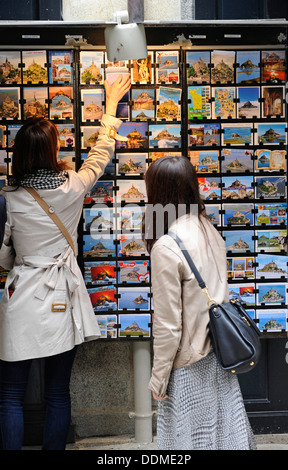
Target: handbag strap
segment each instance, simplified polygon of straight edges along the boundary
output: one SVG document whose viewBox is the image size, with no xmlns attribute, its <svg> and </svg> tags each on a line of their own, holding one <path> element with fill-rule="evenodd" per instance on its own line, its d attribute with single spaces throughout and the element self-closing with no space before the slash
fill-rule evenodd
<svg viewBox="0 0 288 470">
<path fill-rule="evenodd" d="M 55 213 L 54 214 L 54 209 L 48 206 L 48 205 L 33 188 L 29 187 L 24 187 L 25 190 L 30 193 L 43 209 L 45 211 L 58 227 L 66 239 L 73 250 L 74 254 L 76 255 L 74 244 L 72 239 L 67 229 L 66 228 Z"/>
<path fill-rule="evenodd" d="M 184 245 L 182 241 L 176 234 L 172 232 L 168 232 L 167 235 L 168 235 L 175 240 L 175 241 L 179 246 L 188 263 L 190 267 L 190 268 L 194 274 L 199 286 L 206 295 L 207 295 L 208 299 L 208 304 L 215 303 L 216 303 L 210 296 L 205 282 L 201 276 L 192 259 L 188 251 L 186 250 Z"/>
</svg>

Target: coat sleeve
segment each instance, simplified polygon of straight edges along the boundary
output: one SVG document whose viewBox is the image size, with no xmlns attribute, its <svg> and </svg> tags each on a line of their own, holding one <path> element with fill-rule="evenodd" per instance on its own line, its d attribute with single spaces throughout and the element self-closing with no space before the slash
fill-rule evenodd
<svg viewBox="0 0 288 470">
<path fill-rule="evenodd" d="M 0 195 L 0 247 L 1 247 L 4 235 L 5 229 L 5 224 L 7 219 L 6 208 L 6 201 L 5 197 L 1 194 Z"/>
<path fill-rule="evenodd" d="M 151 275 L 153 295 L 154 318 L 153 325 L 153 335 L 154 339 L 153 348 L 154 352 L 152 374 L 148 387 L 159 396 L 165 396 L 168 383 L 174 360 L 176 354 L 178 349 L 182 333 L 182 295 L 181 288 L 183 263 L 180 257 L 168 247 L 161 245 L 155 245 L 152 250 L 151 255 Z"/>
<path fill-rule="evenodd" d="M 115 149 L 115 140 L 107 135 L 103 134 L 99 134 L 96 144 L 90 151 L 86 160 L 78 171 L 78 175 L 83 183 L 85 192 L 88 192 L 103 174 L 105 168 L 113 156 Z M 101 122 L 101 126 L 108 128 L 113 128 L 117 131 L 122 123 L 120 119 L 107 115 L 103 115 Z"/>
<path fill-rule="evenodd" d="M 3 241 L 0 251 L 0 266 L 5 269 L 10 270 L 13 268 L 15 257 L 15 251 L 12 243 L 11 236 L 11 230 L 9 220 L 9 214 L 8 212 L 7 219 L 7 220 L 5 224 L 5 228 L 4 232 Z"/>
</svg>

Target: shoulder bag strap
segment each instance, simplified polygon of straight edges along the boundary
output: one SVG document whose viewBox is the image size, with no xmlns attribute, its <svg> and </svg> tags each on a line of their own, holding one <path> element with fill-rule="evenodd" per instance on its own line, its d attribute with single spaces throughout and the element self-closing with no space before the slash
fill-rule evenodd
<svg viewBox="0 0 288 470">
<path fill-rule="evenodd" d="M 203 292 L 207 295 L 208 299 L 208 303 L 215 303 L 215 301 L 211 299 L 205 282 L 201 276 L 194 263 L 190 255 L 187 250 L 186 250 L 182 241 L 176 234 L 172 232 L 168 232 L 167 235 L 168 235 L 175 240 L 175 241 L 179 246 L 189 265 L 191 270 L 192 270 L 199 285 Z"/>
<path fill-rule="evenodd" d="M 48 206 L 48 205 L 33 188 L 29 187 L 24 187 L 25 190 L 30 193 L 43 209 L 45 211 L 58 227 L 64 236 L 67 240 L 73 250 L 74 254 L 76 255 L 74 244 L 72 239 L 68 231 L 64 225 L 62 223 L 56 214 L 54 213 L 52 208 Z"/>
</svg>

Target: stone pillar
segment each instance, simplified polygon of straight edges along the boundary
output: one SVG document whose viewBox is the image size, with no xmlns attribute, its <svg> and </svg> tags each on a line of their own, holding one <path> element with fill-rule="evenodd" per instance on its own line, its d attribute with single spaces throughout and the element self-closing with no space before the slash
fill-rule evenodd
<svg viewBox="0 0 288 470">
<path fill-rule="evenodd" d="M 127 1 L 128 5 L 129 21 L 131 23 L 143 23 L 144 19 L 144 1 L 146 0 L 129 0 Z"/>
</svg>

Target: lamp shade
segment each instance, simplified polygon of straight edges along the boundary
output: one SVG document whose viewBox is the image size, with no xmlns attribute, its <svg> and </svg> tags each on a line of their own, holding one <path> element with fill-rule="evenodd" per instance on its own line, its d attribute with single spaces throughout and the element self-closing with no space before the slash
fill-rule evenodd
<svg viewBox="0 0 288 470">
<path fill-rule="evenodd" d="M 147 49 L 145 30 L 143 25 L 139 25 L 135 23 L 129 23 L 127 24 L 120 24 L 113 26 L 109 26 L 105 28 L 105 39 L 107 56 L 109 61 L 114 62 L 121 60 L 131 60 L 135 59 L 146 58 L 148 54 Z"/>
</svg>

